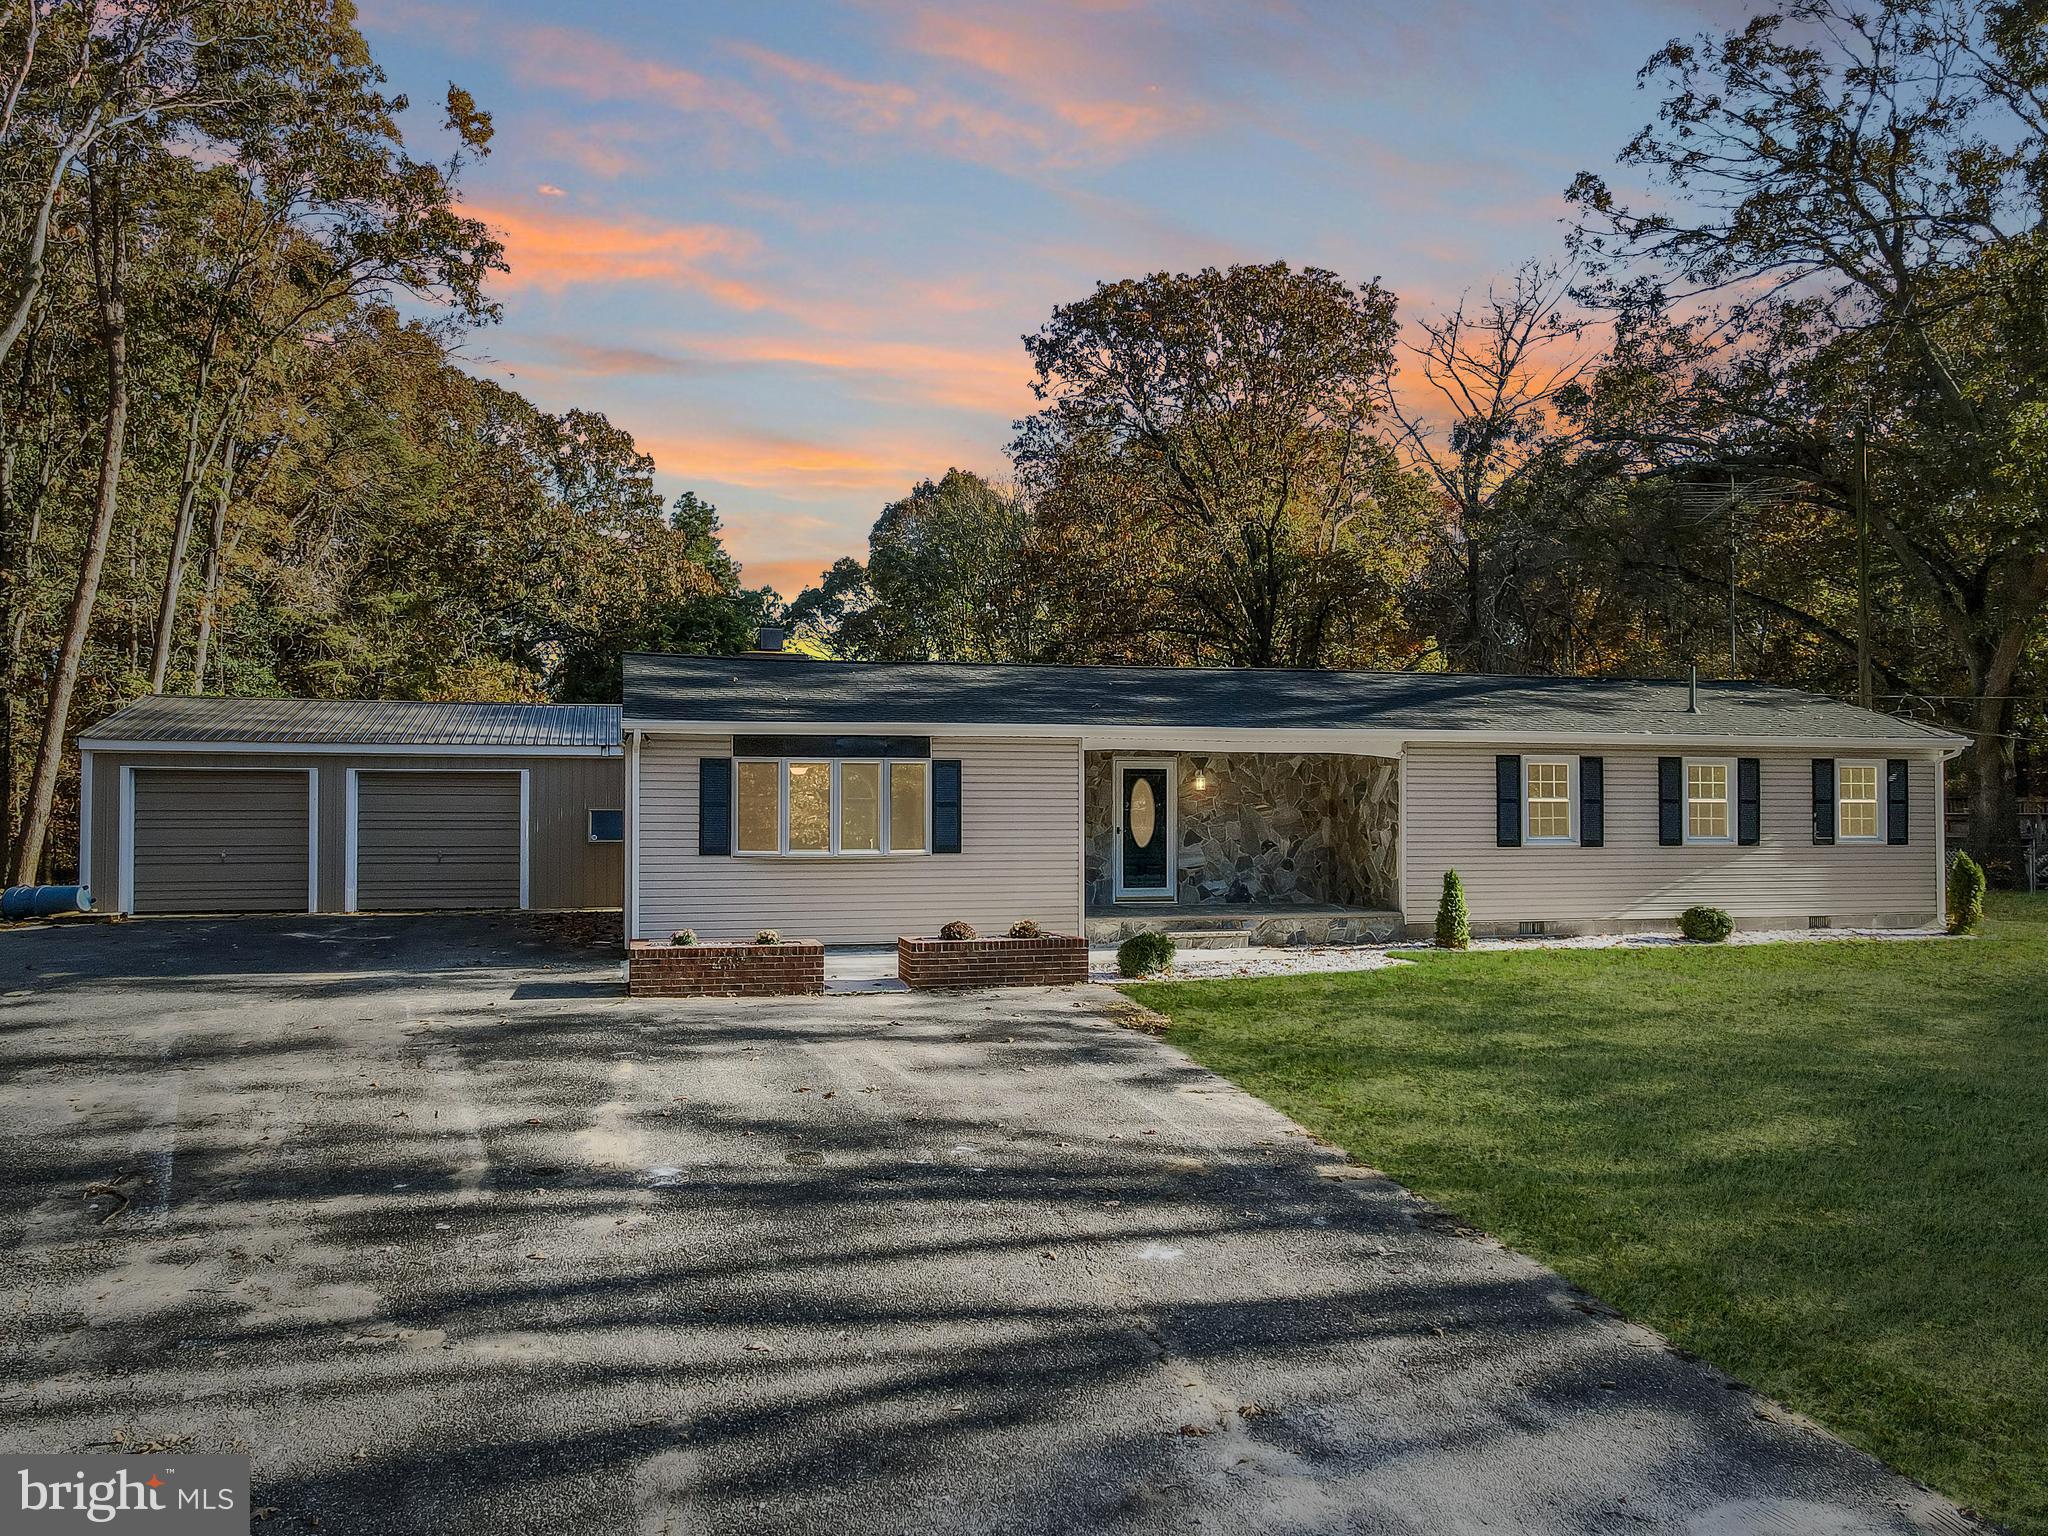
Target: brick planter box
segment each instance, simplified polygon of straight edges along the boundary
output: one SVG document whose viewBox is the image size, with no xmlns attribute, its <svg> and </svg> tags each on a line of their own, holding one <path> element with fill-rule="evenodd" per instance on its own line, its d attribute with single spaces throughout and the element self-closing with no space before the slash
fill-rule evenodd
<svg viewBox="0 0 2048 1536">
<path fill-rule="evenodd" d="M 897 943 L 899 978 L 913 990 L 972 989 L 1011 986 L 1050 986 L 1085 982 L 1088 977 L 1088 952 L 1085 938 L 1073 935 L 1049 935 L 1036 938 L 991 937 L 960 940 L 900 937 Z"/>
<path fill-rule="evenodd" d="M 628 994 L 637 997 L 733 997 L 823 993 L 824 989 L 824 946 L 817 940 L 798 940 L 769 945 L 750 943 L 707 943 L 679 946 L 663 942 L 633 941 L 628 950 Z"/>
</svg>

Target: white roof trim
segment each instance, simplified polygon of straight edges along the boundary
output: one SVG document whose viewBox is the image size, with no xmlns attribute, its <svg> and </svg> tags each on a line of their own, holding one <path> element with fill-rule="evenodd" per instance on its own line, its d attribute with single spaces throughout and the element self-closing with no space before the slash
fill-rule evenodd
<svg viewBox="0 0 2048 1536">
<path fill-rule="evenodd" d="M 679 721 L 626 719 L 621 730 L 661 734 L 777 734 L 792 733 L 1040 738 L 1079 741 L 1090 751 L 1148 747 L 1221 750 L 1232 745 L 1248 750 L 1322 749 L 1397 756 L 1405 745 L 1456 745 L 1482 748 L 1671 746 L 1690 750 L 1743 747 L 1824 752 L 1892 750 L 1953 756 L 1968 745 L 1966 738 L 1946 732 L 1918 737 L 1705 736 L 1631 732 L 1533 732 L 1518 734 L 1473 730 L 1396 730 L 1350 727 L 1260 727 L 896 722 L 748 721 Z"/>
</svg>

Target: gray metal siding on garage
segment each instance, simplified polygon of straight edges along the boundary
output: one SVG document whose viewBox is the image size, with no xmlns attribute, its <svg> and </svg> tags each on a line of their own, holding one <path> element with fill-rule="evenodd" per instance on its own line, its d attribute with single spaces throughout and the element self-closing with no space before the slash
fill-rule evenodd
<svg viewBox="0 0 2048 1536">
<path fill-rule="evenodd" d="M 831 943 L 885 944 L 902 935 L 932 934 L 949 919 L 964 919 L 983 932 L 1000 934 L 1017 918 L 1030 916 L 1052 931 L 1075 932 L 1081 920 L 1080 747 L 1075 741 L 934 738 L 932 756 L 962 762 L 962 842 L 961 853 L 859 858 L 787 858 L 699 855 L 698 850 L 698 760 L 731 754 L 731 737 L 647 736 L 641 749 L 637 836 L 640 887 L 637 937 L 664 937 L 686 925 L 706 939 L 747 938 L 763 927 Z"/>
<path fill-rule="evenodd" d="M 1759 842 L 1755 845 L 1659 845 L 1657 750 L 1606 750 L 1604 760 L 1604 847 L 1496 845 L 1496 753 L 1566 757 L 1509 741 L 1481 749 L 1414 747 L 1406 753 L 1403 834 L 1405 845 L 1405 917 L 1411 925 L 1432 921 L 1446 868 L 1459 870 L 1474 923 L 1507 924 L 1536 920 L 1597 930 L 1670 921 L 1694 903 L 1719 906 L 1746 923 L 1778 919 L 1802 927 L 1809 916 L 1933 923 L 1940 910 L 1941 835 L 1937 761 L 1927 756 L 1909 758 L 1908 844 L 1813 844 L 1812 752 L 1749 752 L 1759 759 Z M 1842 759 L 1870 760 L 1887 754 L 1844 743 Z"/>
<path fill-rule="evenodd" d="M 623 844 L 591 844 L 587 837 L 587 813 L 593 809 L 621 810 L 626 806 L 623 757 L 495 755 L 473 758 L 432 753 L 295 752 L 287 747 L 276 752 L 93 752 L 89 880 L 102 907 L 111 910 L 118 899 L 121 815 L 121 768 L 292 769 L 304 780 L 309 768 L 317 780 L 319 911 L 345 910 L 346 770 L 353 768 L 374 772 L 452 767 L 524 768 L 529 774 L 528 833 L 529 907 L 538 910 L 601 909 L 621 906 L 624 881 Z"/>
<path fill-rule="evenodd" d="M 142 768 L 133 775 L 132 909 L 140 913 L 307 911 L 309 903 L 310 834 L 309 779 L 303 770 L 253 772 Z"/>
<path fill-rule="evenodd" d="M 517 770 L 361 771 L 357 774 L 355 848 L 357 910 L 517 908 L 522 904 L 522 783 Z"/>
</svg>

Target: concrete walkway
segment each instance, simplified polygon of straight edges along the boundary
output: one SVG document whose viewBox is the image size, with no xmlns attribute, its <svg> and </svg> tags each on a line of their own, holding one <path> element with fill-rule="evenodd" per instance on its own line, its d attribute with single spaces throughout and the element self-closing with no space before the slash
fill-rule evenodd
<svg viewBox="0 0 2048 1536">
<path fill-rule="evenodd" d="M 0 1250 L 7 1254 L 0 1449 L 80 1452 L 115 1444 L 251 1453 L 267 1531 L 369 1532 L 1477 1532 L 1900 1533 L 1969 1530 L 1956 1510 L 1577 1295 L 1552 1275 L 1357 1168 L 1157 1040 L 1118 1023 L 1130 1005 L 1106 990 L 670 1004 L 622 998 L 615 951 L 520 920 L 138 921 L 0 935 Z"/>
</svg>

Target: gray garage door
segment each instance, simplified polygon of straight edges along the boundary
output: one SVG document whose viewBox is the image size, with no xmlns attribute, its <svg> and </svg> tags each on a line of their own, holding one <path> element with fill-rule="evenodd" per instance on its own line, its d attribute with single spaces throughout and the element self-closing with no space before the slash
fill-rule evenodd
<svg viewBox="0 0 2048 1536">
<path fill-rule="evenodd" d="M 430 908 L 517 908 L 520 904 L 520 778 L 517 772 L 457 771 L 363 771 L 357 781 L 356 903 L 357 910 L 408 910 Z"/>
<path fill-rule="evenodd" d="M 310 840 L 309 775 L 302 771 L 151 770 L 134 770 L 131 908 L 139 913 L 304 911 L 308 910 Z"/>
</svg>

